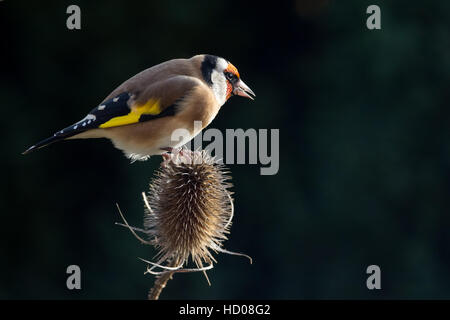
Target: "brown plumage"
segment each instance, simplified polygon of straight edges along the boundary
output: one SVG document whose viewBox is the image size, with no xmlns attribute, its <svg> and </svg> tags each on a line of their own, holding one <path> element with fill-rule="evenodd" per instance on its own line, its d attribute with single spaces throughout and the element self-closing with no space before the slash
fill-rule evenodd
<svg viewBox="0 0 450 320">
<path fill-rule="evenodd" d="M 40 142 L 28 149 L 24 153 L 46 146 L 57 141 L 68 139 L 101 138 L 108 138 L 132 160 L 145 160 L 151 155 L 163 153 L 166 149 L 177 148 L 189 141 L 213 120 L 222 106 L 231 95 L 239 95 L 250 98 L 254 94 L 248 86 L 242 81 L 236 68 L 223 58 L 209 55 L 198 55 L 188 59 L 176 59 L 165 62 L 145 70 L 126 81 L 107 96 L 99 106 L 95 108 L 82 120 L 56 133 L 51 137 Z M 176 129 L 184 129 L 189 132 L 180 141 L 172 139 L 172 135 Z M 201 128 L 194 131 L 194 121 L 201 121 Z"/>
</svg>

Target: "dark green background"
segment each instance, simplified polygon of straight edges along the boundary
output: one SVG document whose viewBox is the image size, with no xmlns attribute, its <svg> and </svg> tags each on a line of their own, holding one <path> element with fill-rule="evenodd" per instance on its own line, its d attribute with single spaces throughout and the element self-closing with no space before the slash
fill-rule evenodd
<svg viewBox="0 0 450 320">
<path fill-rule="evenodd" d="M 450 298 L 450 105 L 450 1 L 285 1 L 245 3 L 241 1 L 45 1 L 3 0 L 0 4 L 0 41 L 1 165 L 0 298 L 54 299 L 144 299 L 154 279 L 144 274 L 145 266 L 137 257 L 151 259 L 156 251 L 139 243 L 127 230 L 113 224 L 120 219 L 114 205 L 118 201 L 132 225 L 142 225 L 143 207 L 141 196 L 161 158 L 131 165 L 108 141 L 98 140 L 64 142 L 26 156 L 20 154 L 26 147 L 83 117 L 120 83 L 141 70 L 171 58 L 188 57 L 202 52 L 223 56 L 234 63 L 258 97 L 255 101 L 233 97 L 222 109 L 211 128 L 280 128 L 280 170 L 276 176 L 260 176 L 257 165 L 231 165 L 237 209 L 227 249 L 245 252 L 254 258 L 253 266 L 240 257 L 217 255 L 218 263 L 209 274 L 213 286 L 209 287 L 202 274 L 177 274 L 162 294 L 164 299 L 431 298 Z M 66 290 L 66 266 L 77 263 L 82 268 L 82 291 Z M 366 290 L 366 268 L 373 263 L 382 267 L 382 291 Z M 82 30 L 70 32 L 66 27 L 66 7 L 78 3 L 82 12 Z M 370 31 L 366 28 L 366 7 L 378 3 L 382 12 L 382 30 Z"/>
</svg>

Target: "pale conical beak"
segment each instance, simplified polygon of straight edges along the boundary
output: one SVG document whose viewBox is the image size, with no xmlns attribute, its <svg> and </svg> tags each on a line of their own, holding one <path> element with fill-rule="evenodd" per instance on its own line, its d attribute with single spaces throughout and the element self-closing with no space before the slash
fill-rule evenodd
<svg viewBox="0 0 450 320">
<path fill-rule="evenodd" d="M 236 95 L 248 98 L 254 100 L 255 94 L 242 80 L 237 81 L 234 86 L 233 94 Z"/>
</svg>

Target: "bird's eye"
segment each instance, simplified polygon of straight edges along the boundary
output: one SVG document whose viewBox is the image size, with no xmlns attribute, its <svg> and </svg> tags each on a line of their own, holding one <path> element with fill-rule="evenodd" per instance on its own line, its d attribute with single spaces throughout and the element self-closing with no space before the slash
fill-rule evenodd
<svg viewBox="0 0 450 320">
<path fill-rule="evenodd" d="M 225 77 L 226 75 L 227 80 L 232 81 L 234 81 L 236 79 L 236 75 L 233 75 L 235 74 L 229 72 L 225 72 Z"/>
</svg>

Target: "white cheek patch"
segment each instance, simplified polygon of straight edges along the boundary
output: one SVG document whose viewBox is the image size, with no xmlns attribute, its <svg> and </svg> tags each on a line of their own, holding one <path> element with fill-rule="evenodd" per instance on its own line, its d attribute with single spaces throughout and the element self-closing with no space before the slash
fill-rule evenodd
<svg viewBox="0 0 450 320">
<path fill-rule="evenodd" d="M 211 75 L 212 85 L 212 89 L 219 105 L 222 106 L 226 101 L 227 85 L 225 77 L 222 72 L 221 74 L 215 70 L 213 70 Z"/>
</svg>

